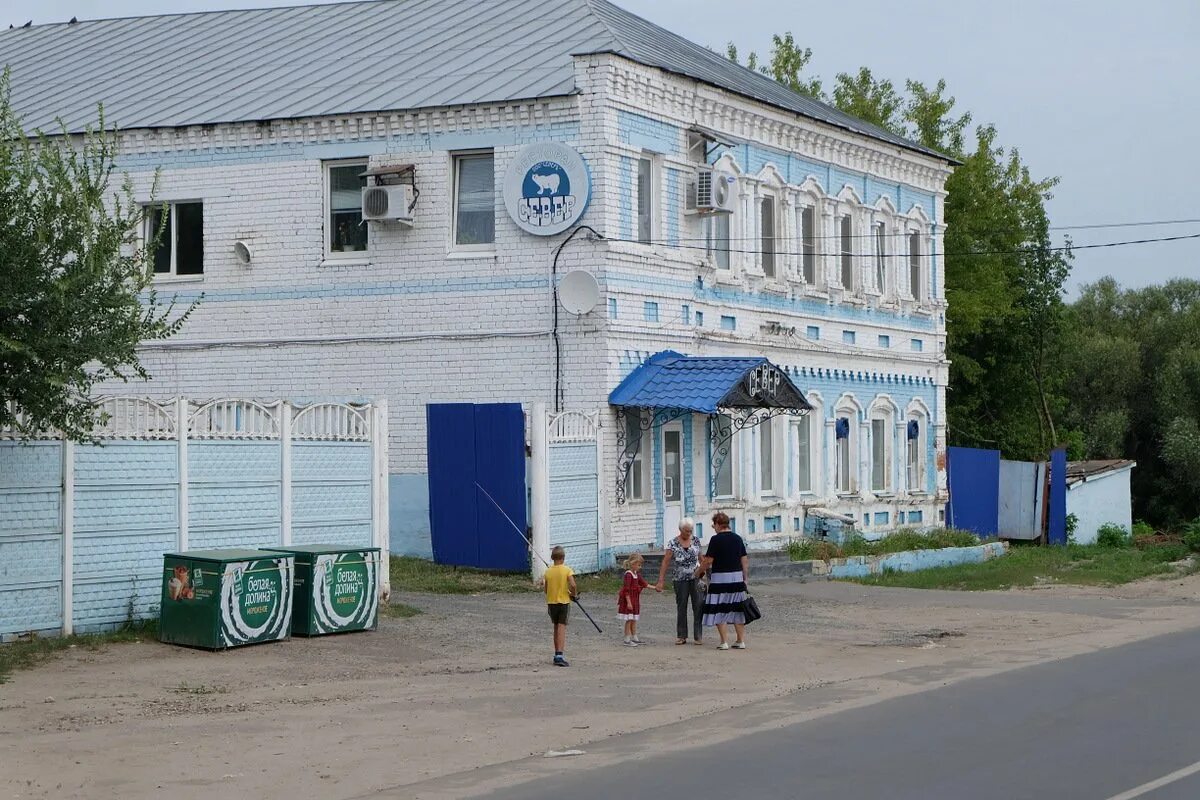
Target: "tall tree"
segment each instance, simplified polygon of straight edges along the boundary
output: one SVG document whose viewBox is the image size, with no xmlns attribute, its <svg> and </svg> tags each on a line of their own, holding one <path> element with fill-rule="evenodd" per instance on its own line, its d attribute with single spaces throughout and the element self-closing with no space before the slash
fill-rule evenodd
<svg viewBox="0 0 1200 800">
<path fill-rule="evenodd" d="M 141 242 L 142 207 L 135 201 L 129 181 L 113 187 L 116 135 L 105 131 L 102 112 L 98 126 L 79 136 L 26 133 L 10 102 L 7 72 L 0 81 L 0 236 L 0 426 L 12 426 L 25 433 L 54 427 L 73 439 L 89 439 L 98 413 L 90 395 L 96 383 L 113 378 L 148 377 L 138 357 L 137 345 L 146 340 L 165 339 L 178 331 L 192 308 L 176 313 L 173 303 L 161 304 L 154 290 L 148 252 L 155 241 Z"/>
<path fill-rule="evenodd" d="M 818 99 L 826 99 L 820 79 L 815 77 L 808 77 L 801 75 L 807 67 L 812 55 L 811 48 L 799 48 L 791 31 L 781 35 L 776 34 L 772 36 L 772 48 L 769 61 L 761 66 L 756 52 L 750 51 L 747 56 L 746 67 L 768 76 L 795 92 Z M 738 48 L 731 41 L 726 48 L 726 56 L 736 63 L 740 63 Z"/>
</svg>

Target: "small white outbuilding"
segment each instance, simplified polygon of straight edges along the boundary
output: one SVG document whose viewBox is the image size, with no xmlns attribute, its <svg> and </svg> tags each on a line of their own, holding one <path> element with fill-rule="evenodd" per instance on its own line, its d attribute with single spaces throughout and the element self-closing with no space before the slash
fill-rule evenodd
<svg viewBox="0 0 1200 800">
<path fill-rule="evenodd" d="M 1107 524 L 1119 525 L 1128 531 L 1132 529 L 1131 489 L 1130 484 L 1132 470 L 1137 463 L 1131 460 L 1093 460 L 1069 462 L 1066 473 L 1067 485 L 1066 506 L 1067 514 L 1076 516 L 1077 521 L 1074 533 L 1074 541 L 1080 544 L 1090 544 L 1095 542 L 1100 528 Z"/>
</svg>

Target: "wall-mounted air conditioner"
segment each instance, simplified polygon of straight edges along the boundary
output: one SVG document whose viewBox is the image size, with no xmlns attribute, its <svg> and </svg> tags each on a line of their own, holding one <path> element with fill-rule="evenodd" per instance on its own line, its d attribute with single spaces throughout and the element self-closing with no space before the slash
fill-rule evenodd
<svg viewBox="0 0 1200 800">
<path fill-rule="evenodd" d="M 378 185 L 363 187 L 362 192 L 362 219 L 369 221 L 394 221 L 412 225 L 415 200 L 414 187 L 409 184 L 399 184 L 397 185 Z"/>
<path fill-rule="evenodd" d="M 698 167 L 695 180 L 688 185 L 686 209 L 689 213 L 733 212 L 736 201 L 736 185 L 737 179 L 735 175 L 708 167 Z"/>
</svg>

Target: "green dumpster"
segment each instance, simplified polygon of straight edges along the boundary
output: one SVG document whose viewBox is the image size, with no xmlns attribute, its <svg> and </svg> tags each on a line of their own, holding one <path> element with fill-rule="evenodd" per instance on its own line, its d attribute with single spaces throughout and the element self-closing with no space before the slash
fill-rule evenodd
<svg viewBox="0 0 1200 800">
<path fill-rule="evenodd" d="M 159 639 L 163 642 L 216 650 L 261 642 L 288 639 L 291 626 L 294 559 L 290 554 L 248 549 L 199 550 L 165 554 Z"/>
<path fill-rule="evenodd" d="M 378 621 L 380 549 L 328 544 L 312 544 L 268 549 L 294 556 L 295 564 L 292 623 L 292 634 L 302 636 L 312 636 L 377 628 Z"/>
</svg>

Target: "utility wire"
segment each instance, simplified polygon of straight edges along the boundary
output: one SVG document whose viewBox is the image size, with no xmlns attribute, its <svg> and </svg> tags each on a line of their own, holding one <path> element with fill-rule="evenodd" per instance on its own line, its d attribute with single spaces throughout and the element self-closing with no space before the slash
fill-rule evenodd
<svg viewBox="0 0 1200 800">
<path fill-rule="evenodd" d="M 939 253 L 942 257 L 1023 255 L 1038 253 L 1062 252 L 1091 249 L 1100 249 L 1157 243 L 1200 239 L 1200 233 L 1079 245 L 1075 244 L 1045 247 L 1031 247 L 1009 250 L 985 250 Z M 706 245 L 695 245 L 681 244 L 682 240 L 653 240 L 647 241 L 631 238 L 606 237 L 608 241 L 615 241 L 631 243 L 654 244 L 676 248 L 707 251 L 714 249 Z M 870 259 L 888 258 L 911 259 L 911 253 L 877 253 L 865 254 L 859 253 L 811 251 L 806 254 L 817 257 L 838 257 L 846 255 L 857 257 L 865 256 Z M 748 254 L 759 254 L 763 252 L 761 248 L 745 249 L 730 248 L 721 252 Z M 804 251 L 775 250 L 772 255 L 779 256 L 791 255 L 796 256 L 806 256 Z M 715 241 L 732 241 L 723 237 Z M 922 253 L 920 257 L 924 258 L 929 253 Z"/>
</svg>

